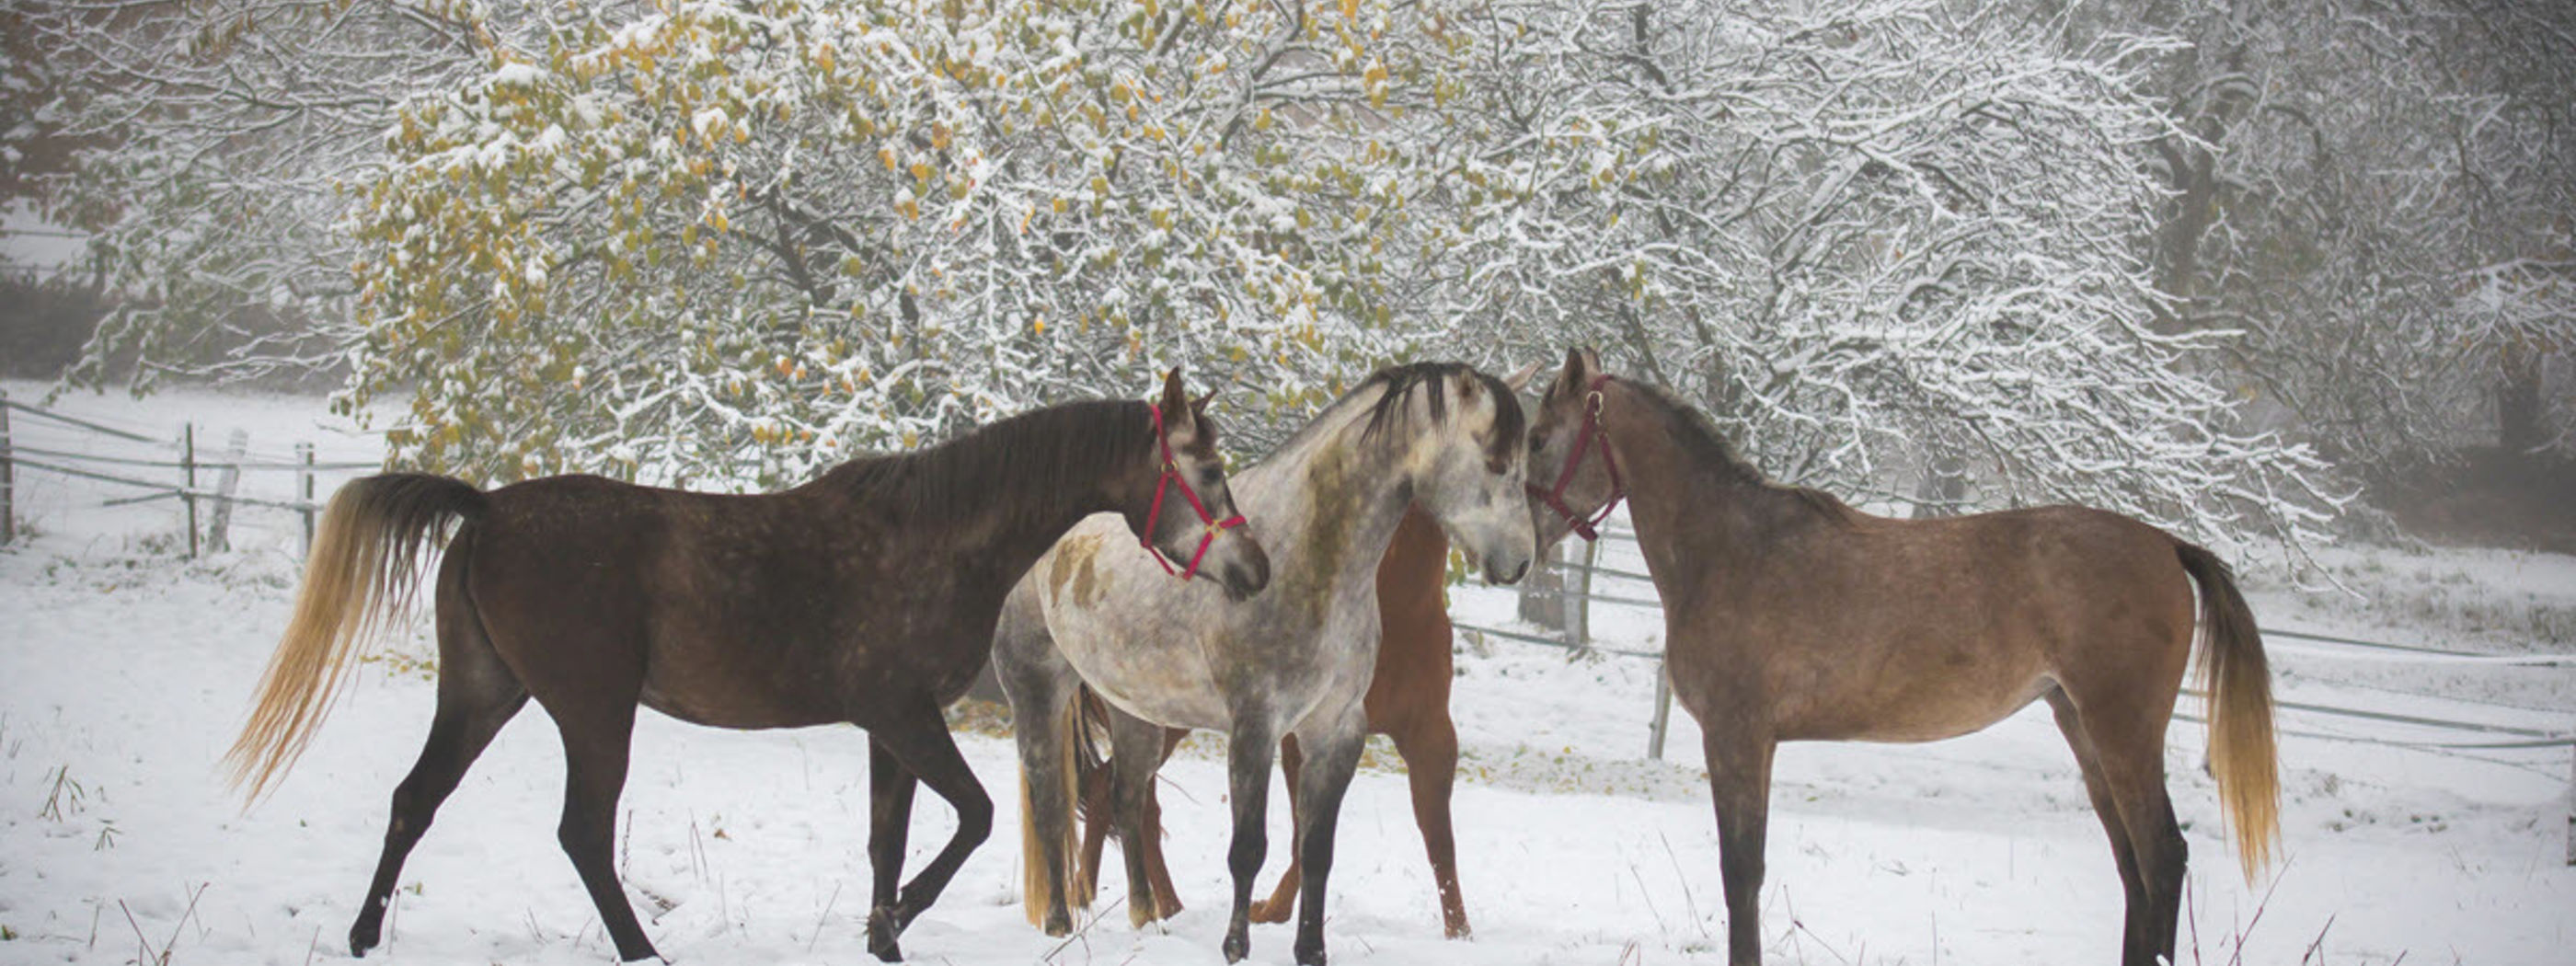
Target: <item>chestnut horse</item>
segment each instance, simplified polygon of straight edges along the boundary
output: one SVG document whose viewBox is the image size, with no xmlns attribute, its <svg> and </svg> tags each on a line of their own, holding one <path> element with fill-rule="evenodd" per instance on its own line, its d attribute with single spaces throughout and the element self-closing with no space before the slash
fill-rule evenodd
<svg viewBox="0 0 2576 966">
<path fill-rule="evenodd" d="M 1575 350 L 1546 394 L 1531 432 L 1533 490 L 1543 546 L 1592 524 L 1624 495 L 1643 554 L 1665 608 L 1668 675 L 1675 695 L 1700 724 L 1719 831 L 1731 961 L 1739 966 L 1760 962 L 1758 915 L 1771 767 L 1779 741 L 1927 741 L 1979 731 L 2039 699 L 2048 702 L 2075 755 L 2128 896 L 2122 962 L 2130 966 L 2172 961 L 2187 851 L 2165 787 L 2165 733 L 2194 643 L 2196 585 L 2203 689 L 2210 697 L 2210 767 L 2247 876 L 2265 864 L 2278 829 L 2276 765 L 2266 660 L 2252 616 L 2224 563 L 2207 551 L 2124 515 L 2064 505 L 1913 522 L 1865 515 L 1818 491 L 1773 484 L 1738 456 L 1706 416 L 1658 389 L 1604 374 L 1590 351 Z"/>
<path fill-rule="evenodd" d="M 1454 634 L 1444 601 L 1449 543 L 1436 522 L 1416 506 L 1400 522 L 1376 574 L 1382 635 L 1374 675 L 1364 701 L 1368 732 L 1390 736 L 1407 773 L 1415 818 L 1431 865 L 1446 937 L 1465 938 L 1471 931 L 1458 878 L 1451 808 L 1458 756 L 1457 734 L 1449 712 Z M 1097 754 L 1091 732 L 1105 727 L 1106 711 L 1087 693 L 1083 712 L 1086 726 L 1079 769 L 1080 813 L 1084 830 L 1077 892 L 1092 892 L 1107 838 L 1115 834 L 1106 761 Z M 1160 847 L 1159 796 L 1147 791 L 1145 861 L 1150 886 L 1167 912 L 1180 909 Z M 1267 898 L 1251 905 L 1253 922 L 1285 923 L 1293 912 L 1302 872 L 1293 854 L 1288 868 Z M 1293 735 L 1281 742 L 1281 766 L 1294 818 L 1303 755 Z M 1189 732 L 1173 728 L 1166 733 L 1166 757 Z"/>
<path fill-rule="evenodd" d="M 1268 558 L 1239 523 L 1215 446 L 1217 430 L 1171 372 L 1158 403 L 1107 401 L 1065 404 L 1013 417 L 924 452 L 845 462 L 807 485 L 772 495 L 731 496 L 649 488 L 584 475 L 544 478 L 485 492 L 453 479 L 400 473 L 344 485 L 327 507 L 292 619 L 228 764 L 255 801 L 309 744 L 350 664 L 415 591 L 418 552 L 455 525 L 435 586 L 439 664 L 436 715 L 417 763 L 395 792 L 380 865 L 349 936 L 353 955 L 375 947 L 399 869 L 442 803 L 500 728 L 533 696 L 558 725 L 569 770 L 559 837 L 624 961 L 656 956 L 612 870 L 614 823 L 638 704 L 689 722 L 737 730 L 853 723 L 870 733 L 873 902 L 866 928 L 872 954 L 898 960 L 897 935 L 934 900 L 990 829 L 992 804 L 950 737 L 940 711 L 985 665 L 1005 595 L 1061 534 L 1095 513 L 1116 513 L 1168 568 L 1183 562 L 1240 601 L 1267 584 Z M 952 839 L 910 883 L 897 890 L 916 780 L 942 796 L 959 815 Z"/>
</svg>

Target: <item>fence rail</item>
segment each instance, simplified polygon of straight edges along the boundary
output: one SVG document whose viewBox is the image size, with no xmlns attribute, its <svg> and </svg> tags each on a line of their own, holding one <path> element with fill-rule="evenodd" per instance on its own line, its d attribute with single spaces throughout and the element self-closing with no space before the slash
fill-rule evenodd
<svg viewBox="0 0 2576 966">
<path fill-rule="evenodd" d="M 315 499 L 317 473 L 376 469 L 380 463 L 356 461 L 319 462 L 311 442 L 298 442 L 292 459 L 252 457 L 247 451 L 247 434 L 236 429 L 222 458 L 202 459 L 196 445 L 196 424 L 185 423 L 174 440 L 14 401 L 0 395 L 0 546 L 16 539 L 18 473 L 26 470 L 149 491 L 138 495 L 104 499 L 100 506 L 125 506 L 161 499 L 180 499 L 186 506 L 189 556 L 199 555 L 203 542 L 223 550 L 228 542 L 231 507 L 246 506 L 289 511 L 302 517 L 304 544 L 309 551 L 320 505 Z M 12 436 L 10 414 L 22 414 L 89 435 L 127 443 L 142 443 L 176 455 L 172 457 L 116 455 L 18 443 Z M 242 472 L 275 471 L 296 473 L 300 499 L 275 499 L 242 494 L 236 489 Z M 176 480 L 139 478 L 142 470 L 176 470 Z M 219 483 L 211 489 L 198 484 L 199 470 L 217 471 Z M 200 528 L 200 503 L 215 509 L 211 524 Z"/>
</svg>

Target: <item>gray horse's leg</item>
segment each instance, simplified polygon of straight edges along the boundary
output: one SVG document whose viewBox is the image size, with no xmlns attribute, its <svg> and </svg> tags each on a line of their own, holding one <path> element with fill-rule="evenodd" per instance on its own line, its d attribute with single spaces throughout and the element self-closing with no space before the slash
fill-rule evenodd
<svg viewBox="0 0 2576 966">
<path fill-rule="evenodd" d="M 1248 955 L 1249 908 L 1256 878 L 1266 855 L 1266 800 L 1278 736 L 1264 714 L 1238 714 L 1229 741 L 1229 785 L 1234 825 L 1227 860 L 1234 889 L 1229 925 L 1221 947 L 1228 963 L 1240 962 Z"/>
<path fill-rule="evenodd" d="M 1334 856 L 1334 842 L 1341 802 L 1353 776 L 1366 739 L 1366 721 L 1356 700 L 1328 726 L 1311 730 L 1301 729 L 1300 744 L 1310 750 L 1300 780 L 1295 849 L 1303 873 L 1299 903 L 1298 928 L 1294 951 L 1299 966 L 1324 966 L 1326 959 L 1323 932 L 1325 895 Z"/>
</svg>

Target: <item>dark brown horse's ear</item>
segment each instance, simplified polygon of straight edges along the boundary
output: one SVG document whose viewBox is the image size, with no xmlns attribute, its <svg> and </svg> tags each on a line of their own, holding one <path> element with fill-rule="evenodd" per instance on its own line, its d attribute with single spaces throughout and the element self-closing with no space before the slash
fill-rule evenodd
<svg viewBox="0 0 2576 966">
<path fill-rule="evenodd" d="M 1209 390 L 1189 402 L 1189 407 L 1194 414 L 1203 417 L 1208 404 L 1216 393 L 1216 388 L 1212 386 Z"/>
<path fill-rule="evenodd" d="M 1176 366 L 1167 371 L 1160 406 L 1166 420 L 1174 420 L 1189 413 L 1188 400 L 1181 376 L 1181 369 Z"/>
</svg>

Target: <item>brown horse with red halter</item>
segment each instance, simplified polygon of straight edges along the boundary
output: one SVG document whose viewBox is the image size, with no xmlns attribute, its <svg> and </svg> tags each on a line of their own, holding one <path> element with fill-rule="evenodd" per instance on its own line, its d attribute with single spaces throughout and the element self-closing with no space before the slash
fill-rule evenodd
<svg viewBox="0 0 2576 966">
<path fill-rule="evenodd" d="M 1614 500 L 1627 496 L 1641 549 L 1666 610 L 1666 669 L 1675 695 L 1700 724 L 1717 821 L 1733 964 L 1751 966 L 1762 959 L 1759 913 L 1771 767 L 1778 744 L 1790 741 L 1927 741 L 1979 731 L 2034 701 L 2047 701 L 2076 756 L 2128 898 L 2122 960 L 2128 966 L 2172 962 L 2187 850 L 2165 787 L 2165 734 L 2195 641 L 2195 588 L 2204 691 L 2210 695 L 2210 763 L 2236 847 L 2249 876 L 2265 862 L 2277 831 L 2277 783 L 2266 660 L 2253 619 L 2226 566 L 2209 552 L 2129 517 L 2067 505 L 1915 521 L 1868 516 L 1817 490 L 1776 485 L 1738 456 L 1705 415 L 1654 387 L 1611 377 L 1589 351 L 1575 351 L 1548 391 L 1531 430 L 1532 464 L 1562 466 L 1555 488 L 1540 496 L 1542 545 L 1591 529 Z"/>
<path fill-rule="evenodd" d="M 532 698 L 546 709 L 563 739 L 569 775 L 559 837 L 622 960 L 656 956 L 616 876 L 611 849 L 638 706 L 704 725 L 744 730 L 849 723 L 867 730 L 871 759 L 869 950 L 884 960 L 900 959 L 897 935 L 937 898 L 990 828 L 993 804 L 953 742 L 941 713 L 986 663 L 1005 595 L 1062 534 L 1095 513 L 1116 513 L 1169 573 L 1207 577 L 1238 602 L 1266 586 L 1270 564 L 1247 530 L 1210 551 L 1217 535 L 1240 524 L 1216 449 L 1217 428 L 1172 371 L 1157 402 L 1093 401 L 1036 409 L 919 452 L 851 461 L 784 493 L 727 495 L 649 488 L 591 476 L 546 477 L 486 492 L 456 479 L 413 474 L 378 475 L 343 486 L 325 511 L 291 621 L 228 763 L 256 800 L 312 740 L 347 669 L 414 591 L 420 553 L 453 529 L 435 584 L 439 670 L 436 712 L 418 761 L 396 791 L 378 869 L 348 937 L 353 955 L 375 947 L 399 871 L 442 803 L 498 731 Z M 910 883 L 899 885 L 915 785 L 926 784 L 958 813 L 952 838 Z M 1199 523 L 1159 513 L 1165 492 L 1177 483 Z M 1172 565 L 1197 537 L 1186 568 Z"/>
</svg>

